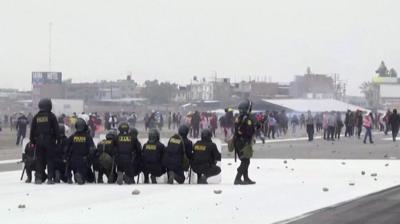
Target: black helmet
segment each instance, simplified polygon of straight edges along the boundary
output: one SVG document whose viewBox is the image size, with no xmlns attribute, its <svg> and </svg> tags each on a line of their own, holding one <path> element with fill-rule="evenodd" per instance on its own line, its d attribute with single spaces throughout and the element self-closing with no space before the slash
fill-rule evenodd
<svg viewBox="0 0 400 224">
<path fill-rule="evenodd" d="M 85 121 L 81 118 L 78 118 L 75 124 L 76 131 L 81 132 L 85 131 L 86 130 L 86 126 L 87 126 Z"/>
<path fill-rule="evenodd" d="M 242 102 L 238 105 L 238 108 L 240 115 L 249 115 L 251 113 L 252 107 L 252 102 L 250 100 L 246 100 Z"/>
<path fill-rule="evenodd" d="M 112 129 L 108 131 L 106 135 L 106 139 L 109 140 L 114 140 L 116 138 L 117 134 L 116 130 L 114 129 Z"/>
<path fill-rule="evenodd" d="M 212 132 L 208 129 L 203 129 L 201 133 L 201 139 L 205 141 L 211 141 L 212 136 Z"/>
<path fill-rule="evenodd" d="M 186 125 L 181 125 L 178 130 L 178 133 L 181 137 L 186 138 L 189 132 L 189 127 Z"/>
<path fill-rule="evenodd" d="M 154 143 L 160 140 L 160 134 L 158 130 L 156 129 L 150 129 L 148 135 L 148 139 L 150 143 Z"/>
<path fill-rule="evenodd" d="M 120 124 L 118 128 L 118 129 L 120 133 L 124 133 L 125 134 L 129 132 L 129 124 L 125 122 L 124 122 Z"/>
<path fill-rule="evenodd" d="M 47 98 L 44 98 L 40 100 L 38 104 L 39 110 L 41 111 L 45 111 L 50 112 L 52 109 L 52 104 L 51 99 Z"/>
<path fill-rule="evenodd" d="M 137 129 L 135 128 L 131 128 L 130 132 L 133 137 L 133 138 L 137 138 L 137 137 L 139 133 Z"/>
<path fill-rule="evenodd" d="M 63 137 L 64 135 L 65 137 L 65 128 L 64 124 L 59 124 L 58 131 L 59 132 L 59 136 Z"/>
</svg>

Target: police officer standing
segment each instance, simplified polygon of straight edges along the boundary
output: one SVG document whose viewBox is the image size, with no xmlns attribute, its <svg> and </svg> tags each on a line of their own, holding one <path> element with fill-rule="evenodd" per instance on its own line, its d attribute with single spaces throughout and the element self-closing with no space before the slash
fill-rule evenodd
<svg viewBox="0 0 400 224">
<path fill-rule="evenodd" d="M 239 104 L 238 108 L 239 112 L 239 116 L 235 119 L 235 131 L 233 141 L 233 145 L 236 153 L 241 161 L 240 165 L 237 169 L 237 173 L 234 183 L 236 185 L 241 184 L 239 185 L 255 184 L 255 182 L 250 179 L 248 175 L 248 170 L 250 163 L 250 159 L 253 155 L 253 149 L 252 147 L 253 143 L 253 139 L 256 129 L 256 121 L 251 117 L 252 103 L 249 99 Z M 244 180 L 241 179 L 243 175 Z"/>
<path fill-rule="evenodd" d="M 212 176 L 218 175 L 221 171 L 221 168 L 217 166 L 217 162 L 221 160 L 221 155 L 218 150 L 217 146 L 212 141 L 212 132 L 208 129 L 204 129 L 201 133 L 201 139 L 194 144 L 193 149 L 193 153 L 191 163 L 191 167 L 196 174 L 197 172 L 198 184 L 207 184 L 207 179 Z"/>
<path fill-rule="evenodd" d="M 59 136 L 58 133 L 58 124 L 56 116 L 51 112 L 52 108 L 52 103 L 50 99 L 46 98 L 41 100 L 38 105 L 39 111 L 34 117 L 32 121 L 30 133 L 30 142 L 36 146 L 36 160 L 35 167 L 36 165 L 35 180 L 35 184 L 42 184 L 45 173 L 45 168 L 47 164 L 48 178 L 48 184 L 54 184 L 54 151 L 57 140 Z"/>
</svg>

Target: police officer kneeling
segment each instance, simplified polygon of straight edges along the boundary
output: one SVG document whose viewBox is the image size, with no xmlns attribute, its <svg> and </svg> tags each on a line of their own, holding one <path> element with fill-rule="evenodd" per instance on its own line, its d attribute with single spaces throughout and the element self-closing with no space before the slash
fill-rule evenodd
<svg viewBox="0 0 400 224">
<path fill-rule="evenodd" d="M 221 168 L 216 165 L 217 161 L 221 161 L 221 155 L 218 150 L 216 145 L 211 140 L 212 136 L 212 132 L 208 129 L 204 129 L 201 133 L 201 139 L 194 144 L 193 149 L 193 153 L 191 162 L 191 166 L 194 172 L 197 173 L 198 180 L 198 184 L 207 184 L 207 178 L 217 175 L 221 172 Z"/>
<path fill-rule="evenodd" d="M 78 118 L 75 124 L 76 132 L 70 136 L 69 141 L 67 155 L 67 160 L 74 174 L 75 183 L 76 181 L 80 186 L 86 182 L 94 182 L 94 176 L 93 172 L 91 168 L 91 163 L 93 158 L 94 152 L 94 143 L 92 138 L 88 132 L 87 133 L 88 128 L 86 123 L 82 118 Z"/>
<path fill-rule="evenodd" d="M 59 123 L 59 139 L 57 143 L 54 155 L 54 165 L 55 173 L 54 182 L 59 184 L 61 179 L 64 182 L 68 182 L 68 177 L 70 177 L 70 172 L 66 171 L 67 167 L 65 161 L 67 151 L 68 147 L 68 137 L 66 137 L 65 132 L 65 128 L 64 124 Z"/>
<path fill-rule="evenodd" d="M 180 184 L 184 183 L 185 179 L 184 172 L 189 170 L 189 159 L 191 155 L 192 146 L 192 142 L 188 139 L 187 140 L 187 136 L 189 129 L 185 124 L 179 128 L 178 134 L 173 135 L 169 140 L 168 144 L 165 150 L 163 157 L 163 165 L 167 168 L 168 174 L 168 183 L 173 185 L 174 180 Z M 189 157 L 187 153 L 187 152 L 189 152 Z"/>
<path fill-rule="evenodd" d="M 97 149 L 95 153 L 94 165 L 94 169 L 98 172 L 98 176 L 97 183 L 104 183 L 103 179 L 103 175 L 105 174 L 109 183 L 115 183 L 117 175 L 116 176 L 115 167 L 116 144 L 117 134 L 115 130 L 109 130 L 106 135 L 106 139 L 103 140 L 97 145 Z"/>
<path fill-rule="evenodd" d="M 144 144 L 142 154 L 142 161 L 143 171 L 145 179 L 144 183 L 149 183 L 149 175 L 150 173 L 151 182 L 154 184 L 157 184 L 156 177 L 159 177 L 165 173 L 165 168 L 162 164 L 162 160 L 165 149 L 165 147 L 160 141 L 160 135 L 157 129 L 150 129 L 148 136 L 148 141 Z"/>
<path fill-rule="evenodd" d="M 26 183 L 31 183 L 32 179 L 32 171 L 35 171 L 36 155 L 35 149 L 36 151 L 36 149 L 34 144 L 32 144 L 29 142 L 25 147 L 24 152 L 22 155 L 22 160 L 24 163 L 24 169 L 26 170 L 27 176 Z M 45 178 L 41 181 L 44 181 L 47 177 L 46 175 L 42 177 Z"/>
<path fill-rule="evenodd" d="M 140 173 L 139 166 L 141 154 L 141 145 L 136 136 L 135 136 L 130 133 L 130 129 L 128 124 L 124 122 L 119 125 L 119 134 L 117 137 L 116 145 L 117 147 L 116 157 L 117 171 L 117 184 L 122 185 L 124 181 L 127 184 L 135 184 L 134 177 Z"/>
</svg>

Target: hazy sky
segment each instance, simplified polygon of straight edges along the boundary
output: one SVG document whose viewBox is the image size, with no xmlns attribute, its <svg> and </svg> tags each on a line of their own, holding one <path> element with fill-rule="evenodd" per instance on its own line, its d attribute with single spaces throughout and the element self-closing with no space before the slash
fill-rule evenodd
<svg viewBox="0 0 400 224">
<path fill-rule="evenodd" d="M 48 70 L 49 21 L 53 23 L 53 59 L 52 70 L 63 72 L 64 78 L 71 78 L 75 81 L 89 81 L 124 78 L 129 71 L 133 73 L 133 78 L 140 82 L 149 79 L 169 80 L 181 83 L 188 83 L 193 75 L 209 77 L 216 72 L 220 76 L 228 76 L 237 81 L 253 76 L 262 79 L 266 76 L 273 81 L 286 82 L 292 80 L 294 74 L 303 74 L 309 65 L 315 73 L 338 73 L 348 84 L 348 94 L 359 94 L 358 87 L 363 80 L 369 80 L 382 59 L 390 67 L 400 70 L 400 1 L 370 0 L 262 0 L 258 1 L 212 0 L 144 0 L 140 1 L 130 0 L 123 1 L 113 0 L 0 0 L 0 87 L 30 89 L 31 71 Z"/>
</svg>

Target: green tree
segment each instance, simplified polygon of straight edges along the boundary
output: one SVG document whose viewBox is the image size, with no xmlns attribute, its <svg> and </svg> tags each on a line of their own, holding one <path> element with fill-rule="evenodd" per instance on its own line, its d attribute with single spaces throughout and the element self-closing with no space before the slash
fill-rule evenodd
<svg viewBox="0 0 400 224">
<path fill-rule="evenodd" d="M 397 73 L 395 69 L 393 68 L 391 68 L 389 72 L 389 76 L 392 77 L 397 77 Z"/>
<path fill-rule="evenodd" d="M 177 84 L 166 82 L 161 82 L 161 83 L 156 79 L 151 81 L 149 80 L 145 81 L 145 87 L 143 91 L 143 96 L 149 100 L 151 104 L 162 104 L 169 103 L 175 96 L 177 92 Z"/>
<path fill-rule="evenodd" d="M 360 87 L 361 93 L 363 93 L 367 101 L 368 107 L 371 108 L 376 108 L 378 105 L 376 92 L 377 88 L 376 84 L 374 84 L 370 82 L 363 82 Z"/>
</svg>

